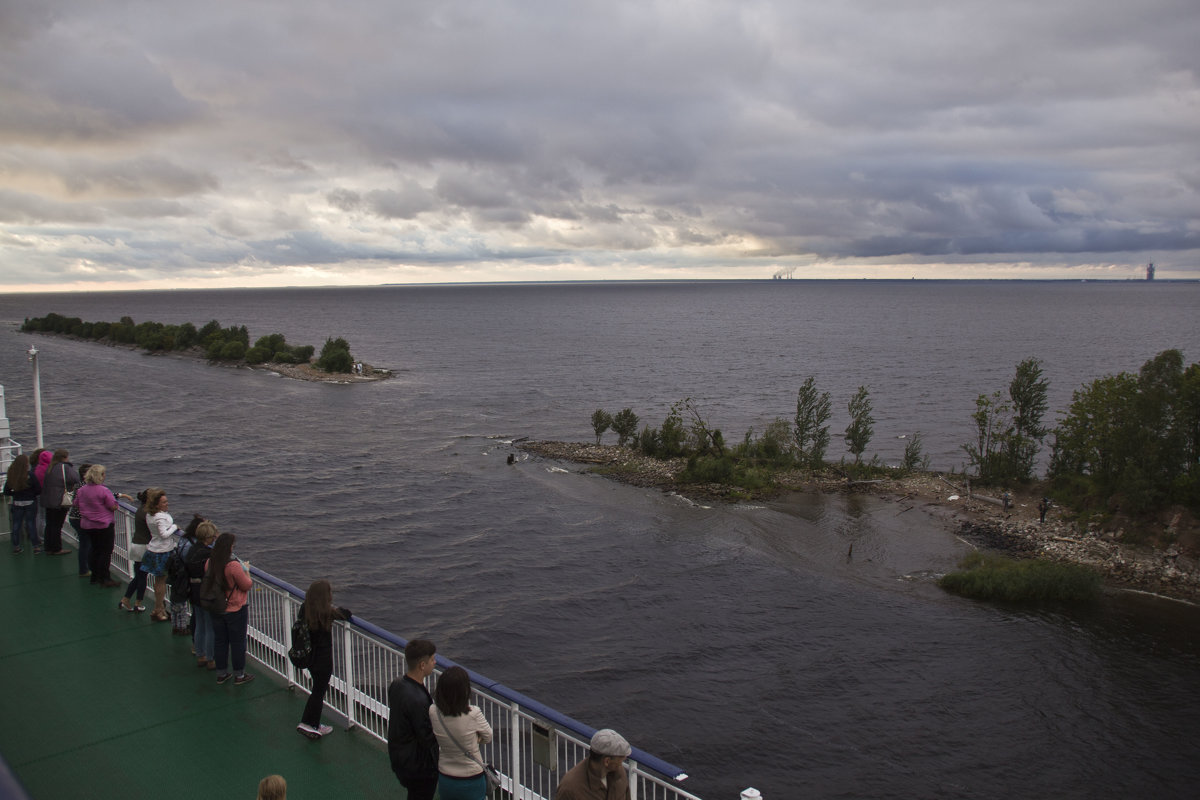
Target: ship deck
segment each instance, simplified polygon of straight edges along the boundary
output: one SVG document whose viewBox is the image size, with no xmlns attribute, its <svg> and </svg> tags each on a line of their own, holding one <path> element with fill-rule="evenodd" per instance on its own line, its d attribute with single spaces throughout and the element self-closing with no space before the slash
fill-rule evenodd
<svg viewBox="0 0 1200 800">
<path fill-rule="evenodd" d="M 324 721 L 335 726 L 334 733 L 314 742 L 295 732 L 307 696 L 248 662 L 257 679 L 248 685 L 216 684 L 213 672 L 197 668 L 188 637 L 172 636 L 169 623 L 152 623 L 148 613 L 133 614 L 116 609 L 123 589 L 100 589 L 78 575 L 75 553 L 62 557 L 11 553 L 5 536 L 0 544 L 0 676 L 4 712 L 0 719 L 0 753 L 33 798 L 81 797 L 120 800 L 156 792 L 172 797 L 253 797 L 261 777 L 279 773 L 287 779 L 289 799 L 406 795 L 390 770 L 385 748 L 367 732 L 348 730 L 326 709 Z"/>
</svg>

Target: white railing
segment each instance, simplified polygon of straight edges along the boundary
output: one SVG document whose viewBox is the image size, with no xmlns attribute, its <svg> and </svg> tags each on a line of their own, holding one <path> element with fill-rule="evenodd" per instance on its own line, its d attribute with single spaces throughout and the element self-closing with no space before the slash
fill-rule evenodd
<svg viewBox="0 0 1200 800">
<path fill-rule="evenodd" d="M 548 800 L 564 771 L 586 757 L 593 729 L 468 669 L 473 685 L 473 701 L 480 707 L 494 730 L 494 740 L 483 749 L 484 757 L 502 773 L 502 787 L 508 796 L 522 800 Z M 348 623 L 337 622 L 334 631 L 334 671 L 324 705 L 380 740 L 385 742 L 389 712 L 387 690 L 392 679 L 404 673 L 404 640 L 356 616 Z M 252 566 L 253 586 L 250 605 L 247 655 L 307 693 L 311 684 L 307 671 L 297 670 L 287 658 L 291 624 L 305 595 L 301 590 Z M 631 800 L 700 800 L 672 783 L 688 776 L 674 766 L 636 748 L 626 763 L 630 778 Z M 123 502 L 116 517 L 113 567 L 128 576 L 132 573 L 128 548 L 133 529 L 133 509 Z M 456 663 L 438 655 L 433 684 L 442 671 Z"/>
</svg>

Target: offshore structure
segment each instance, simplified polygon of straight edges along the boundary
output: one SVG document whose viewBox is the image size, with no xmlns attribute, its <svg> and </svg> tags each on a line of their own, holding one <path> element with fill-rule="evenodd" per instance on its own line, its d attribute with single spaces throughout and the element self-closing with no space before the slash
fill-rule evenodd
<svg viewBox="0 0 1200 800">
<path fill-rule="evenodd" d="M 1146 281 L 1153 281 L 1155 278 L 1155 267 L 1152 261 L 1146 266 Z"/>
</svg>

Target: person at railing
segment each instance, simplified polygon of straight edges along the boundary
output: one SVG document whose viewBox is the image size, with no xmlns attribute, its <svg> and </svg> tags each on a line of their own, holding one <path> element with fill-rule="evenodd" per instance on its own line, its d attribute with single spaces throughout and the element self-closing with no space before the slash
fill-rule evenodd
<svg viewBox="0 0 1200 800">
<path fill-rule="evenodd" d="M 600 729 L 591 738 L 588 757 L 571 768 L 563 777 L 555 791 L 554 800 L 630 800 L 628 776 L 624 767 L 625 760 L 632 752 L 630 745 L 620 734 L 610 729 Z"/>
<path fill-rule="evenodd" d="M 76 493 L 75 504 L 80 514 L 80 538 L 88 537 L 91 542 L 88 567 L 92 584 L 112 589 L 119 585 L 110 575 L 110 566 L 115 540 L 114 515 L 119 497 L 129 500 L 134 499 L 125 494 L 116 495 L 105 485 L 106 467 L 102 465 L 92 465 L 85 474 L 85 483 Z"/>
<path fill-rule="evenodd" d="M 201 515 L 194 514 L 173 551 L 168 558 L 167 571 L 169 598 L 168 613 L 172 623 L 172 635 L 192 636 L 191 624 L 192 620 L 190 605 L 190 581 L 186 568 L 186 558 L 197 542 L 196 533 L 198 526 L 205 521 Z"/>
<path fill-rule="evenodd" d="M 76 538 L 78 545 L 76 551 L 79 577 L 91 577 L 90 561 L 92 546 L 92 535 L 84 535 L 78 504 L 76 502 L 68 511 L 66 522 L 76 533 Z M 78 466 L 78 471 L 85 485 L 88 471 L 93 465 L 89 463 L 84 463 Z"/>
<path fill-rule="evenodd" d="M 432 699 L 423 682 L 434 672 L 436 647 L 430 640 L 414 639 L 405 646 L 406 674 L 392 681 L 388 688 L 389 718 L 387 735 L 389 758 L 394 773 L 407 791 L 408 800 L 432 800 L 437 790 L 439 747 L 430 722 L 429 711 Z"/>
<path fill-rule="evenodd" d="M 323 703 L 333 671 L 333 642 L 332 629 L 334 620 L 349 620 L 352 614 L 347 608 L 333 607 L 331 583 L 327 580 L 319 579 L 311 583 L 297 616 L 304 620 L 309 630 L 312 653 L 309 670 L 312 681 L 310 693 L 297 729 L 300 733 L 311 738 L 319 738 L 332 732 L 333 728 L 320 722 Z"/>
<path fill-rule="evenodd" d="M 39 448 L 30 453 L 30 465 L 31 473 L 36 480 L 39 494 L 41 493 L 44 479 L 45 469 L 48 468 L 52 453 L 45 448 Z M 40 497 L 35 505 L 36 515 L 36 525 L 39 543 L 44 536 L 45 520 L 44 509 L 41 504 Z M 35 545 L 34 554 L 42 553 L 42 548 Z M 51 453 L 44 460 L 46 465 L 43 467 L 42 453 Z"/>
<path fill-rule="evenodd" d="M 218 685 L 228 681 L 232 674 L 226 667 L 231 660 L 235 685 L 242 685 L 255 679 L 253 674 L 245 672 L 248 620 L 248 593 L 254 584 L 249 573 L 249 564 L 239 560 L 232 554 L 236 538 L 232 533 L 221 533 L 215 541 L 202 583 L 212 580 L 225 596 L 227 602 L 225 614 L 212 614 L 214 629 L 214 646 Z"/>
<path fill-rule="evenodd" d="M 40 487 L 30 467 L 29 455 L 20 454 L 13 460 L 8 469 L 3 490 L 3 494 L 12 498 L 11 513 L 11 537 L 12 553 L 18 554 L 22 553 L 22 530 L 35 553 L 40 551 L 40 541 L 36 523 L 37 503 Z"/>
<path fill-rule="evenodd" d="M 185 567 L 189 581 L 189 597 L 194 625 L 193 636 L 193 647 L 198 667 L 216 670 L 214 654 L 214 630 L 212 615 L 199 604 L 199 589 L 205 570 L 205 565 L 210 558 L 213 544 L 219 534 L 217 527 L 211 521 L 205 520 L 196 525 L 196 542 L 185 556 Z"/>
<path fill-rule="evenodd" d="M 40 501 L 45 513 L 46 525 L 44 534 L 45 552 L 49 555 L 65 555 L 72 552 L 62 547 L 61 534 L 71 503 L 63 503 L 65 492 L 74 491 L 80 484 L 79 474 L 69 460 L 69 452 L 63 448 L 54 451 L 49 465 L 44 472 Z"/>
<path fill-rule="evenodd" d="M 132 577 L 119 604 L 118 608 L 132 612 L 145 612 L 143 601 L 147 586 L 147 573 L 141 570 L 141 564 L 152 536 L 147 521 L 147 499 L 151 492 L 158 493 L 164 491 L 157 488 L 149 488 L 137 494 L 140 504 L 134 516 L 134 531 L 129 548 L 129 558 L 132 563 Z M 136 593 L 136 600 L 133 604 L 129 603 Z"/>
<path fill-rule="evenodd" d="M 430 721 L 439 746 L 438 772 L 438 800 L 486 800 L 488 787 L 484 764 L 480 752 L 480 745 L 492 741 L 492 729 L 479 707 L 470 704 L 471 680 L 466 670 L 458 666 L 453 666 L 443 672 L 439 678 L 434 691 L 434 705 L 429 708 Z"/>
<path fill-rule="evenodd" d="M 139 570 L 154 578 L 155 605 L 151 615 L 152 621 L 163 622 L 170 618 L 165 609 L 166 593 L 166 567 L 170 554 L 175 548 L 182 534 L 181 529 L 174 523 L 169 511 L 169 500 L 164 490 L 156 489 L 147 493 L 146 506 L 146 519 L 151 535 Z"/>
</svg>

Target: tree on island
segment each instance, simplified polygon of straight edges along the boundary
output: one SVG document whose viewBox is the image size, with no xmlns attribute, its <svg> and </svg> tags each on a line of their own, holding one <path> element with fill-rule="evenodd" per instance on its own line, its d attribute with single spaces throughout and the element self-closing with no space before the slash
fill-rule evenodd
<svg viewBox="0 0 1200 800">
<path fill-rule="evenodd" d="M 625 408 L 613 416 L 611 424 L 613 430 L 618 436 L 618 446 L 624 447 L 628 441 L 636 435 L 639 421 L 637 415 L 633 412 L 631 408 Z"/>
<path fill-rule="evenodd" d="M 336 373 L 349 373 L 353 371 L 355 361 L 350 353 L 348 341 L 339 337 L 327 339 L 316 362 L 317 367 L 327 372 Z"/>
<path fill-rule="evenodd" d="M 798 391 L 797 396 L 794 432 L 794 440 L 803 464 L 812 469 L 820 469 L 824 463 L 824 457 L 830 441 L 828 424 L 831 414 L 831 397 L 828 392 L 818 393 L 813 376 L 809 376 Z"/>
<path fill-rule="evenodd" d="M 607 412 L 602 409 L 597 409 L 592 415 L 591 420 L 596 439 L 596 444 L 599 445 L 603 434 L 613 424 L 613 417 Z"/>
<path fill-rule="evenodd" d="M 845 431 L 845 436 L 849 452 L 855 456 L 855 464 L 861 463 L 861 457 L 867 446 L 873 434 L 874 419 L 872 415 L 872 406 L 867 387 L 861 385 L 848 404 L 848 410 L 850 417 L 850 421 Z"/>
<path fill-rule="evenodd" d="M 999 391 L 976 397 L 976 412 L 972 416 L 976 429 L 976 441 L 962 446 L 973 468 L 983 482 L 1027 481 L 1032 478 L 1040 445 L 1047 432 L 1041 423 L 1047 404 L 1048 382 L 1042 378 L 1041 362 L 1031 357 L 1018 364 L 1006 398 Z"/>
</svg>

